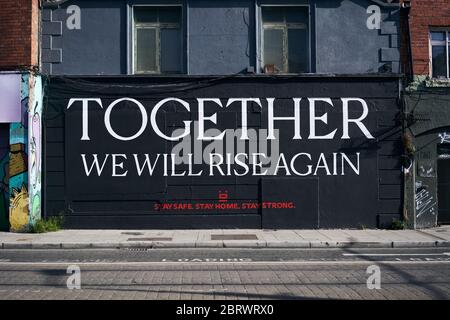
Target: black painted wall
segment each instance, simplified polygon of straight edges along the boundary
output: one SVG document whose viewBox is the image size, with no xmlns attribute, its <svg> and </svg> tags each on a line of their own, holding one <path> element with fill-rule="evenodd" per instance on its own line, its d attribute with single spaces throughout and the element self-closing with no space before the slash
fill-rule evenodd
<svg viewBox="0 0 450 320">
<path fill-rule="evenodd" d="M 9 169 L 10 135 L 10 127 L 8 123 L 0 123 L 0 231 L 5 231 L 9 230 L 9 177 L 8 175 Z"/>
<path fill-rule="evenodd" d="M 224 78 L 192 77 L 51 77 L 46 89 L 45 122 L 45 153 L 44 212 L 48 216 L 64 213 L 68 227 L 75 228 L 331 228 L 389 227 L 393 219 L 400 218 L 402 203 L 402 181 L 400 160 L 402 155 L 400 108 L 398 102 L 398 78 L 389 76 L 291 77 L 241 76 Z M 183 125 L 182 121 L 197 118 L 196 98 L 220 98 L 225 105 L 228 98 L 257 97 L 263 101 L 263 109 L 251 104 L 248 110 L 249 127 L 255 129 L 267 128 L 267 109 L 264 98 L 275 98 L 275 116 L 293 116 L 293 97 L 301 97 L 301 140 L 292 140 L 294 130 L 293 121 L 285 123 L 275 122 L 275 128 L 280 130 L 280 150 L 287 158 L 297 153 L 308 152 L 315 160 L 322 152 L 330 162 L 333 153 L 360 154 L 360 174 L 356 174 L 346 167 L 346 174 L 328 175 L 324 169 L 305 177 L 289 176 L 282 170 L 275 176 L 240 176 L 163 177 L 160 166 L 152 177 L 135 175 L 131 166 L 128 177 L 111 177 L 111 163 L 106 164 L 106 174 L 98 177 L 85 176 L 80 154 L 106 153 L 141 154 L 170 153 L 174 143 L 157 137 L 149 125 L 139 138 L 125 142 L 115 140 L 105 131 L 104 120 L 105 110 L 111 102 L 122 97 L 129 97 L 141 101 L 149 114 L 157 102 L 168 97 L 176 97 L 191 103 L 191 114 L 174 102 L 165 108 L 157 119 L 167 133 Z M 365 99 L 369 108 L 369 116 L 363 121 L 375 139 L 367 139 L 356 126 L 350 126 L 351 139 L 342 140 L 342 119 L 341 96 Z M 257 209 L 201 210 L 159 210 L 159 206 L 165 203 L 218 203 L 224 193 L 228 194 L 227 202 L 233 204 L 292 201 L 294 207 L 283 209 L 261 208 Z M 309 130 L 307 98 L 332 98 L 334 107 L 324 104 L 317 104 L 316 116 L 328 113 L 328 126 L 320 122 L 316 124 L 318 134 L 325 134 L 337 128 L 336 137 L 330 140 L 307 140 Z M 123 135 L 131 135 L 139 129 L 140 119 L 136 106 L 124 104 L 113 113 L 111 125 Z M 212 104 L 206 107 L 206 116 L 217 113 L 218 124 L 212 126 L 221 130 L 239 128 L 241 114 L 237 104 L 221 110 Z M 94 103 L 89 110 L 89 141 L 81 141 L 81 102 L 76 102 L 67 110 L 69 98 L 102 98 L 103 110 Z M 355 118 L 362 114 L 357 107 L 350 115 Z M 194 171 L 206 167 L 199 164 Z"/>
</svg>

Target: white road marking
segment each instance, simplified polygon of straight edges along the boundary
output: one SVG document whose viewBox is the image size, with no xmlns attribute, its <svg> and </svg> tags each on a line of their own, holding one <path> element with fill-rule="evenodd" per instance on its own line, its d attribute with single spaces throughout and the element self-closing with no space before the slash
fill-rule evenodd
<svg viewBox="0 0 450 320">
<path fill-rule="evenodd" d="M 385 264 L 450 264 L 450 259 L 448 260 L 427 260 L 413 261 L 409 260 L 401 261 L 396 260 L 386 261 L 382 260 L 378 261 L 347 261 L 349 260 L 333 261 L 263 261 L 241 262 L 163 262 L 159 261 L 151 262 L 147 261 L 143 262 L 75 262 L 77 263 L 67 262 L 64 263 L 60 262 L 0 262 L 0 266 L 31 266 L 66 267 L 67 265 L 74 264 L 81 266 L 112 266 L 116 265 L 125 266 L 134 266 L 139 267 L 139 266 L 182 265 L 215 265 L 213 266 L 222 265 L 364 265 L 376 263 Z"/>
<path fill-rule="evenodd" d="M 356 253 L 344 253 L 341 255 L 346 256 L 433 256 L 446 255 L 450 256 L 450 253 L 432 253 L 414 254 L 404 254 L 398 253 L 400 254 L 384 253 L 360 253 L 362 254 Z"/>
</svg>

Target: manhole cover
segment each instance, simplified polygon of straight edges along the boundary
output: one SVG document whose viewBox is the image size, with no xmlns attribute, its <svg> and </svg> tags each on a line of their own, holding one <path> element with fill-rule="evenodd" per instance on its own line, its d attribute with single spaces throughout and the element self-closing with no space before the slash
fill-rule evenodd
<svg viewBox="0 0 450 320">
<path fill-rule="evenodd" d="M 139 232 L 123 232 L 120 234 L 127 235 L 131 235 L 135 236 L 144 235 L 143 233 Z"/>
<path fill-rule="evenodd" d="M 211 240 L 258 240 L 257 236 L 254 234 L 230 234 L 226 235 L 211 235 Z"/>
<path fill-rule="evenodd" d="M 172 241 L 172 238 L 166 237 L 147 237 L 143 238 L 128 238 L 127 241 Z"/>
</svg>

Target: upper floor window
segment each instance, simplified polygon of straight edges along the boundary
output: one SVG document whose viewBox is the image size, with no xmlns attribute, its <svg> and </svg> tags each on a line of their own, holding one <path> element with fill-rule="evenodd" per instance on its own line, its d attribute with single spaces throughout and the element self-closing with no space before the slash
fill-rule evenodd
<svg viewBox="0 0 450 320">
<path fill-rule="evenodd" d="M 182 70 L 182 21 L 181 6 L 168 6 L 164 7 L 154 6 L 135 6 L 133 9 L 134 20 L 133 35 L 133 48 L 134 52 L 133 69 L 134 73 L 153 73 L 157 74 L 166 73 L 180 73 Z"/>
<path fill-rule="evenodd" d="M 450 78 L 450 28 L 449 30 L 437 31 L 433 31 L 430 33 L 431 49 L 431 62 L 432 78 Z"/>
<path fill-rule="evenodd" d="M 261 6 L 262 20 L 262 44 L 264 72 L 299 73 L 310 72 L 310 51 L 309 28 L 309 7 L 305 6 Z"/>
</svg>

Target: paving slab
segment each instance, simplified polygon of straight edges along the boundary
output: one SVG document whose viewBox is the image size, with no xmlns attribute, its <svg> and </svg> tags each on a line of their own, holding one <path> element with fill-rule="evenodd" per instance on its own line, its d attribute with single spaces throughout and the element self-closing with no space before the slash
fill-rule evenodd
<svg viewBox="0 0 450 320">
<path fill-rule="evenodd" d="M 330 240 L 329 238 L 318 232 L 318 230 L 295 230 L 295 233 L 299 236 L 305 240 L 321 241 L 325 241 Z"/>
<path fill-rule="evenodd" d="M 348 233 L 346 233 L 342 230 L 319 230 L 317 231 L 331 241 L 339 241 L 344 242 L 353 241 L 353 239 L 354 237 Z"/>
<path fill-rule="evenodd" d="M 165 248 L 219 248 L 223 247 L 232 248 L 260 248 L 264 247 L 305 248 L 364 247 L 380 248 L 393 247 L 445 247 L 450 246 L 450 225 L 426 230 L 358 230 L 344 229 L 322 230 L 276 230 L 242 229 L 227 230 L 223 229 L 201 230 L 64 230 L 42 234 L 0 232 L 0 248 L 7 249 L 24 249 L 89 248 L 115 248 L 122 247 Z M 237 239 L 226 239 L 212 240 L 211 235 L 229 235 Z M 256 235 L 256 239 L 248 239 L 248 235 Z M 237 235 L 245 235 L 240 239 Z"/>
<path fill-rule="evenodd" d="M 279 241 L 290 241 L 295 240 L 299 238 L 299 236 L 295 231 L 291 230 L 276 230 L 272 232 L 273 236 Z M 298 239 L 301 240 L 301 239 L 302 238 Z"/>
<path fill-rule="evenodd" d="M 440 240 L 447 241 L 447 242 L 450 241 L 450 226 L 441 226 L 443 227 L 439 227 L 430 229 L 419 230 L 419 232 L 429 236 L 432 236 Z"/>
</svg>

